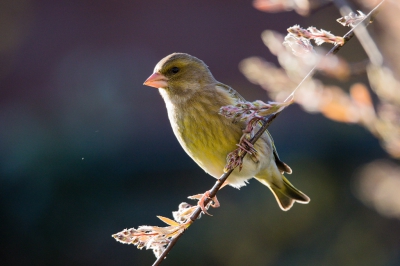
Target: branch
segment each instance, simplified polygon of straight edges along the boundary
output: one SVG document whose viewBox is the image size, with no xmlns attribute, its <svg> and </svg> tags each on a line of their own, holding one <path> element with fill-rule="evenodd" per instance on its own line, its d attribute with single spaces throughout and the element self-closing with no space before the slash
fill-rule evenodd
<svg viewBox="0 0 400 266">
<path fill-rule="evenodd" d="M 382 65 L 383 61 L 383 57 L 370 35 L 366 30 L 364 25 L 363 27 L 354 28 L 354 31 L 360 43 L 363 47 L 365 51 L 370 59 L 371 63 L 378 66 Z M 343 16 L 346 14 L 352 14 L 351 8 L 346 0 L 334 0 L 334 3 L 340 11 Z M 382 5 L 385 0 L 382 0 L 374 9 L 370 11 L 366 17 L 370 17 L 371 23 L 377 13 L 377 9 Z"/>
<path fill-rule="evenodd" d="M 207 205 L 212 200 L 210 199 L 216 196 L 223 183 L 224 183 L 235 168 L 233 168 L 227 172 L 222 175 L 216 182 L 209 192 L 211 196 L 205 200 L 204 205 Z M 263 125 L 260 129 L 250 141 L 251 144 L 254 144 L 261 136 L 267 129 L 272 122 L 281 112 L 276 113 L 271 115 L 264 119 Z M 176 236 L 170 243 L 158 259 L 154 262 L 152 266 L 156 266 L 160 265 L 174 245 L 184 232 Z M 200 207 L 197 208 L 189 219 L 192 223 L 198 218 L 202 211 Z M 243 158 L 247 153 L 245 150 L 241 158 Z"/>
<path fill-rule="evenodd" d="M 371 20 L 372 14 L 373 16 L 379 7 L 385 0 L 382 0 L 379 4 L 366 15 L 363 20 L 362 20 L 356 25 L 348 32 L 342 37 L 344 42 L 342 43 L 344 44 L 337 44 L 325 55 L 327 56 L 332 54 L 336 54 L 350 39 L 354 37 L 354 31 L 363 25 L 367 19 Z M 301 87 L 304 82 L 310 77 L 314 74 L 316 68 L 317 68 L 318 64 L 316 64 L 302 80 L 289 96 L 286 98 L 285 102 L 294 97 L 295 92 L 297 91 L 299 87 Z"/>
<path fill-rule="evenodd" d="M 190 207 L 191 212 L 186 217 L 184 223 L 176 222 L 164 217 L 158 217 L 171 226 L 166 228 L 144 226 L 135 230 L 126 230 L 112 236 L 122 243 L 136 243 L 140 242 L 139 237 L 143 236 L 148 237 L 153 235 L 150 231 L 155 232 L 163 237 L 169 236 L 168 244 L 158 257 L 152 266 L 157 266 L 161 264 L 173 247 L 189 226 L 197 220 L 203 211 L 199 205 Z M 244 137 L 249 145 L 254 145 L 257 141 L 267 129 L 275 118 L 292 102 L 296 91 L 307 79 L 313 75 L 318 63 L 317 63 L 302 80 L 282 104 L 272 103 L 266 104 L 259 101 L 252 103 L 247 102 L 240 104 L 238 108 L 245 106 L 258 107 L 257 111 L 246 117 L 248 124 L 241 141 Z M 241 167 L 241 163 L 235 163 L 235 164 L 227 166 L 228 170 L 218 179 L 214 185 L 208 192 L 208 196 L 204 201 L 204 206 L 209 206 L 212 200 L 217 194 L 219 190 L 227 179 L 237 166 Z M 326 55 L 335 54 L 354 36 L 354 30 L 366 21 L 377 9 L 385 0 L 383 0 L 356 25 L 342 37 L 338 37 L 343 41 L 333 47 Z M 236 153 L 237 157 L 237 161 L 241 162 L 249 151 L 239 146 L 240 152 Z M 249 134 L 259 122 L 262 126 L 250 140 L 247 140 Z M 317 32 L 312 30 L 311 33 L 316 33 L 328 36 L 329 32 Z M 156 244 L 165 245 L 162 241 Z M 144 242 L 140 244 L 140 248 L 144 246 Z M 263 117 L 259 115 L 265 115 L 269 115 Z"/>
</svg>

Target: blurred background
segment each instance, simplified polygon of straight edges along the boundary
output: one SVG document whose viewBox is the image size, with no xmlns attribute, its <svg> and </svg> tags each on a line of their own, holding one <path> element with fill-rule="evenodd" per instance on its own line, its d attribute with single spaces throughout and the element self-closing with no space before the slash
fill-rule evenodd
<svg viewBox="0 0 400 266">
<path fill-rule="evenodd" d="M 124 229 L 144 225 L 164 225 L 155 215 L 169 216 L 187 196 L 207 191 L 215 181 L 196 165 L 183 151 L 171 130 L 164 103 L 157 90 L 142 85 L 160 59 L 173 52 L 186 52 L 204 60 L 218 80 L 231 86 L 249 100 L 271 100 L 266 91 L 248 80 L 238 68 L 243 59 L 256 56 L 279 67 L 278 60 L 262 42 L 261 33 L 267 29 L 286 35 L 286 28 L 298 24 L 325 29 L 342 36 L 349 30 L 334 21 L 341 16 L 335 5 L 311 6 L 319 10 L 295 6 L 273 6 L 289 12 L 269 13 L 267 1 L 209 1 L 192 0 L 150 1 L 2 0 L 0 7 L 0 265 L 151 265 L 155 259 L 153 253 L 116 242 L 111 235 Z M 227 187 L 219 193 L 221 208 L 210 210 L 214 217 L 204 217 L 193 225 L 178 242 L 163 265 L 400 265 L 400 247 L 400 173 L 395 144 L 388 144 L 374 131 L 357 121 L 331 120 L 316 110 L 311 115 L 305 106 L 294 104 L 285 110 L 270 126 L 281 159 L 292 167 L 291 182 L 311 198 L 309 205 L 296 204 L 289 212 L 282 212 L 268 189 L 254 181 L 240 190 Z M 384 60 L 396 76 L 398 45 L 392 38 L 398 38 L 400 22 L 384 14 L 399 7 L 397 1 L 388 1 L 379 18 L 368 28 L 383 52 Z M 341 81 L 317 73 L 318 80 L 340 87 L 346 95 L 354 82 L 362 82 L 369 88 L 367 75 L 363 72 L 361 76 L 349 76 Z M 341 57 L 353 62 L 361 62 L 368 58 L 357 40 L 353 40 L 339 52 Z M 353 5 L 367 13 L 376 2 L 362 1 Z M 397 111 L 386 107 L 394 125 L 400 122 Z M 383 99 L 372 93 L 372 102 L 377 106 Z"/>
</svg>

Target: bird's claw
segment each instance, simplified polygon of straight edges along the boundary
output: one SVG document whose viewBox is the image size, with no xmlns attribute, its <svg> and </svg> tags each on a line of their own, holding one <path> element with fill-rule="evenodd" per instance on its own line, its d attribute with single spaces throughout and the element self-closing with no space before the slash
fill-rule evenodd
<svg viewBox="0 0 400 266">
<path fill-rule="evenodd" d="M 237 144 L 238 147 L 246 151 L 247 153 L 252 154 L 256 154 L 257 152 L 257 150 L 255 149 L 253 144 L 246 138 L 246 134 L 244 134 L 241 138 L 239 142 L 239 144 Z"/>
<path fill-rule="evenodd" d="M 240 140 L 238 144 L 236 144 L 239 148 L 242 151 L 246 151 L 250 156 L 253 161 L 257 163 L 259 161 L 257 158 L 256 153 L 257 155 L 257 150 L 255 149 L 253 144 L 246 138 L 246 134 L 243 134 L 243 135 Z"/>
<path fill-rule="evenodd" d="M 213 216 L 207 212 L 207 210 L 209 207 L 210 206 L 214 208 L 216 208 L 220 207 L 220 204 L 216 196 L 215 196 L 212 198 L 210 198 L 210 192 L 208 191 L 206 191 L 199 200 L 198 205 L 201 208 L 203 213 L 208 215 L 211 216 Z M 206 199 L 210 199 L 209 205 L 208 203 L 206 207 L 205 205 L 205 201 Z"/>
<path fill-rule="evenodd" d="M 212 198 L 210 198 L 210 193 L 211 192 L 207 191 L 203 194 L 199 194 L 188 197 L 190 199 L 196 199 L 198 200 L 198 204 L 197 204 L 201 209 L 203 213 L 208 215 L 211 216 L 213 216 L 207 212 L 207 211 L 210 206 L 214 208 L 216 208 L 220 207 L 220 204 L 216 196 L 215 196 Z M 207 199 L 211 200 L 210 201 L 206 206 L 205 204 L 206 199 Z"/>
</svg>

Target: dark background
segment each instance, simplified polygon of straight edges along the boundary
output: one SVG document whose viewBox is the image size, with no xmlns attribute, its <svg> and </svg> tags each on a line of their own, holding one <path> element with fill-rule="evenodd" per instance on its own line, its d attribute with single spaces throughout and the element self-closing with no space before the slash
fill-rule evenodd
<svg viewBox="0 0 400 266">
<path fill-rule="evenodd" d="M 268 100 L 266 93 L 257 86 L 250 84 L 238 69 L 239 61 L 251 56 L 260 56 L 274 62 L 274 58 L 263 44 L 259 35 L 264 29 L 273 29 L 284 34 L 289 26 L 300 24 L 336 30 L 339 35 L 347 31 L 334 21 L 341 16 L 333 6 L 325 8 L 309 18 L 303 18 L 293 12 L 274 14 L 263 13 L 253 8 L 250 1 L 201 1 L 197 0 L 145 1 L 41 1 L 15 0 L 0 3 L 0 265 L 150 265 L 154 260 L 153 252 L 118 243 L 110 236 L 124 229 L 144 225 L 163 225 L 155 215 L 171 217 L 171 213 L 187 196 L 203 192 L 215 182 L 185 154 L 172 133 L 163 101 L 157 90 L 142 85 L 160 59 L 173 52 L 187 52 L 205 61 L 217 79 L 233 87 L 249 100 Z M 375 138 L 361 127 L 333 122 L 318 114 L 309 115 L 294 104 L 282 113 L 270 127 L 281 158 L 293 168 L 292 183 L 313 199 L 309 205 L 296 204 L 289 212 L 281 212 L 268 189 L 254 181 L 240 190 L 226 188 L 218 195 L 222 208 L 210 210 L 214 217 L 203 217 L 188 230 L 167 258 L 166 265 L 400 265 L 399 220 L 385 218 L 362 204 L 354 195 L 354 177 L 359 167 L 375 159 L 388 157 Z M 355 40 L 341 51 L 341 55 L 359 59 L 365 56 Z"/>
</svg>

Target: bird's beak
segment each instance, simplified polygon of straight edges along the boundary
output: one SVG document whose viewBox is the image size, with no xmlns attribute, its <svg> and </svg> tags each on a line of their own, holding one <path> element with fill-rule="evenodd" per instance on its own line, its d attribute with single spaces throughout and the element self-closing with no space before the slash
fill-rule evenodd
<svg viewBox="0 0 400 266">
<path fill-rule="evenodd" d="M 145 85 L 156 88 L 166 88 L 168 85 L 168 79 L 163 75 L 159 73 L 155 72 L 144 82 L 144 86 Z"/>
</svg>

